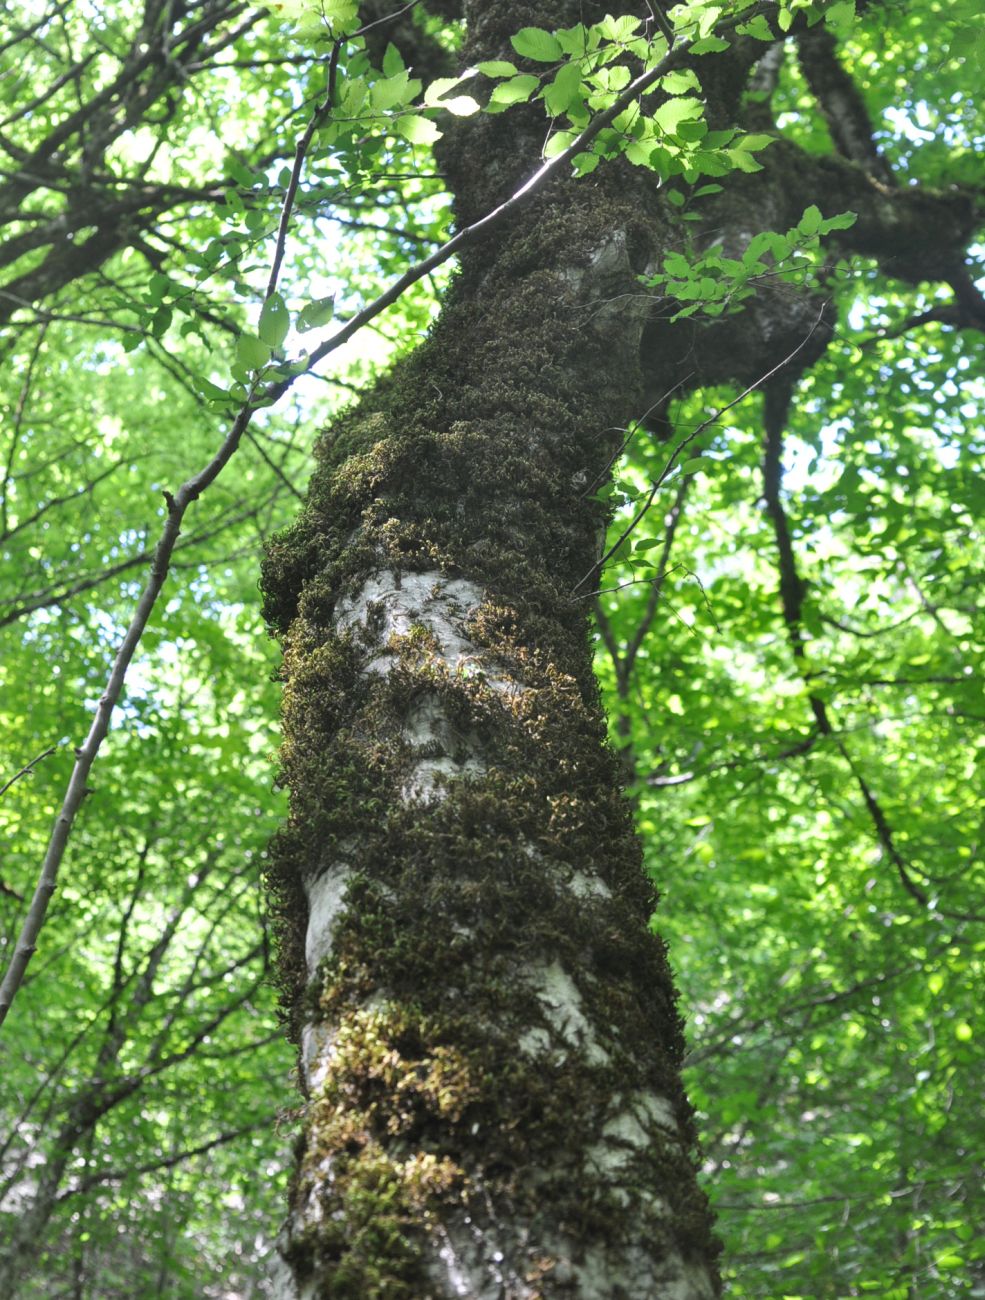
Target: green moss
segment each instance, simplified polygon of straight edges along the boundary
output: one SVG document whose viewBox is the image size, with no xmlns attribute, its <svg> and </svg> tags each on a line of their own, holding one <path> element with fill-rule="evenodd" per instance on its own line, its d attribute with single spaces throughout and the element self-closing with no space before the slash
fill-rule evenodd
<svg viewBox="0 0 985 1300">
<path fill-rule="evenodd" d="M 310 1107 L 307 1140 L 295 1179 L 295 1195 L 302 1200 L 316 1199 L 320 1207 L 319 1230 L 294 1243 L 295 1265 L 310 1272 L 317 1262 L 325 1296 L 373 1300 L 420 1300 L 426 1285 L 419 1234 L 439 1206 L 462 1197 L 466 1174 L 451 1157 L 421 1149 L 432 1121 L 458 1121 L 471 1102 L 473 1089 L 465 1060 L 453 1046 L 430 1046 L 431 1027 L 408 1009 L 389 1007 L 343 1015 L 337 1028 L 331 1071 Z M 394 1154 L 394 1141 L 404 1144 L 405 1155 Z"/>
</svg>

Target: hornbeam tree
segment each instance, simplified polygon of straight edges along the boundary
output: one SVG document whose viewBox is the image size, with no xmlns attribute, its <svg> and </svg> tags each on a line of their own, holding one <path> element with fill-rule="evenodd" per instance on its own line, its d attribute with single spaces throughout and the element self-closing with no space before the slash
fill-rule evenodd
<svg viewBox="0 0 985 1300">
<path fill-rule="evenodd" d="M 705 670 L 652 629 L 679 567 L 720 632 L 711 580 L 735 567 L 731 540 L 698 575 L 676 556 L 703 479 L 748 459 L 760 520 L 746 563 L 773 555 L 769 664 L 805 718 L 756 737 L 767 765 L 811 759 L 794 820 L 815 796 L 849 812 L 884 912 L 927 923 L 924 965 L 945 951 L 960 970 L 982 916 L 971 889 L 974 805 L 945 783 L 946 835 L 902 819 L 854 734 L 858 713 L 834 697 L 858 664 L 817 657 L 821 631 L 877 636 L 823 609 L 784 478 L 826 365 L 852 439 L 868 444 L 839 346 L 878 293 L 901 314 L 870 328 L 850 363 L 869 366 L 873 347 L 936 330 L 971 355 L 985 324 L 974 259 L 985 181 L 972 149 L 978 5 L 917 0 L 655 0 L 616 14 L 588 0 L 282 1 L 257 14 L 224 0 L 127 6 L 87 37 L 88 16 L 70 1 L 18 20 L 0 46 L 14 79 L 3 89 L 0 314 L 23 377 L 10 399 L 0 536 L 13 578 L 0 606 L 0 627 L 23 625 L 28 665 L 63 610 L 85 608 L 92 638 L 106 629 L 85 601 L 117 581 L 115 662 L 92 710 L 73 705 L 82 741 L 40 869 L 17 856 L 0 874 L 6 921 L 0 1015 L 45 1003 L 30 962 L 65 915 L 48 916 L 81 826 L 103 859 L 137 864 L 96 878 L 107 910 L 105 997 L 78 1037 L 68 1025 L 47 1085 L 23 1081 L 0 1157 L 0 1289 L 16 1294 L 63 1202 L 124 1180 L 115 1130 L 161 1076 L 231 1057 L 269 1042 L 243 1027 L 267 970 L 267 940 L 238 892 L 217 887 L 257 862 L 257 758 L 232 753 L 222 833 L 183 767 L 201 743 L 200 699 L 225 726 L 248 713 L 244 639 L 169 684 L 201 632 L 176 601 L 170 629 L 158 606 L 170 574 L 190 567 L 189 602 L 228 583 L 223 616 L 251 604 L 232 565 L 263 538 L 263 616 L 283 649 L 282 777 L 290 810 L 264 856 L 265 914 L 276 934 L 278 983 L 302 1092 L 287 1209 L 267 1287 L 280 1300 L 644 1300 L 701 1300 L 721 1294 L 719 1244 L 702 1184 L 696 1119 L 683 1085 L 685 1032 L 665 944 L 650 925 L 657 895 L 684 867 L 644 863 L 636 822 L 660 845 L 682 828 L 654 795 L 749 760 L 717 749 L 716 720 L 675 731 L 684 685 L 656 711 L 653 681 Z M 956 688 L 940 715 L 965 720 L 972 649 L 962 621 L 975 604 L 956 537 L 943 596 L 898 552 L 891 572 L 955 656 L 949 675 L 892 678 L 894 686 Z M 820 1007 L 860 997 L 911 970 L 912 956 L 844 989 L 801 980 L 828 957 L 812 939 L 790 958 L 790 1008 L 722 1019 L 723 1043 L 767 1021 L 796 1037 Z M 202 465 L 171 484 L 178 433 L 163 455 L 152 436 L 54 479 L 42 437 L 75 412 L 114 448 L 128 419 L 154 433 L 165 406 Z M 167 797 L 122 773 L 114 799 L 134 807 L 141 834 L 99 840 L 101 750 L 127 689 L 123 729 L 139 753 L 160 730 Z M 134 1166 L 159 1176 L 265 1124 L 261 1107 L 238 1115 L 235 1095 L 209 1128 Z M 290 396 L 330 366 L 348 394 L 319 437 L 306 494 L 298 438 L 313 398 L 284 415 Z M 111 476 L 148 456 L 163 502 L 158 539 L 120 520 Z M 813 541 L 837 555 L 842 517 L 884 510 L 883 551 L 906 525 L 890 484 L 863 503 L 856 469 Z M 351 352 L 396 311 L 395 359 L 368 382 Z M 74 1296 L 118 1294 L 92 1263 L 85 1214 L 74 1231 Z M 174 724 L 128 673 L 150 627 Z M 97 502 L 64 547 L 44 554 L 39 531 L 74 502 Z M 62 392 L 48 334 L 81 329 L 75 385 Z M 454 259 L 433 323 L 412 290 Z M 144 1283 L 147 1294 L 199 1295 L 168 1275 L 169 1246 Z M 910 1226 L 896 1237 L 905 1297 L 919 1293 Z M 326 266 L 326 227 L 355 241 L 351 266 Z M 897 98 L 935 127 L 890 138 Z M 756 1060 L 747 1121 L 769 1102 L 774 1077 Z M 944 1297 L 976 1293 L 972 1254 Z M 906 1140 L 898 1153 L 904 1186 L 921 1163 Z M 699 1007 L 726 1005 L 733 992 L 705 985 Z M 45 766 L 23 759 L 0 793 Z M 97 406 L 98 386 L 119 386 L 118 409 Z M 452 234 L 440 237 L 440 194 L 450 195 Z M 814 430 L 816 459 L 831 456 L 831 433 Z M 966 1260 L 935 1253 L 934 1277 Z"/>
</svg>

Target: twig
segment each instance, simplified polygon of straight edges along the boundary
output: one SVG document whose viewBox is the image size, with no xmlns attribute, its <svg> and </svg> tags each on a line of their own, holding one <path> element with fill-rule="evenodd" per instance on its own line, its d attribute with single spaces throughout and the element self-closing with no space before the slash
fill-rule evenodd
<svg viewBox="0 0 985 1300">
<path fill-rule="evenodd" d="M 616 541 L 571 590 L 573 595 L 603 567 L 621 547 L 648 512 L 657 493 L 672 471 L 681 452 L 709 427 L 718 421 L 721 417 L 783 369 L 808 343 L 823 319 L 824 305 L 804 339 L 779 363 L 756 380 L 733 399 L 700 424 L 675 447 L 659 476 L 653 482 L 642 506 Z"/>
<path fill-rule="evenodd" d="M 803 627 L 803 604 L 806 586 L 798 571 L 790 530 L 781 496 L 782 470 L 782 442 L 791 393 L 789 382 L 767 390 L 765 404 L 765 452 L 763 468 L 764 495 L 767 512 L 772 520 L 777 547 L 781 602 L 784 622 L 798 672 L 808 691 L 808 700 L 820 734 L 832 740 L 852 774 L 882 848 L 895 866 L 901 883 L 906 892 L 923 907 L 930 907 L 930 900 L 924 889 L 914 880 L 909 866 L 897 847 L 894 834 L 880 802 L 872 790 L 854 758 L 837 732 L 824 699 L 811 688 L 813 674 L 807 670 L 805 639 Z"/>
<path fill-rule="evenodd" d="M 31 760 L 12 776 L 5 783 L 0 789 L 0 798 L 2 798 L 15 782 L 32 771 L 37 764 L 41 762 L 44 758 L 55 752 L 57 747 L 53 745 L 49 747 L 44 751 Z"/>
</svg>

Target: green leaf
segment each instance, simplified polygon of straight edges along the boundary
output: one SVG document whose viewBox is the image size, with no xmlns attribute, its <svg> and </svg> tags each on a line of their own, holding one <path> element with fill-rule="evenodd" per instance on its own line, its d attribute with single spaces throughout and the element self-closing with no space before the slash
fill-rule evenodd
<svg viewBox="0 0 985 1300">
<path fill-rule="evenodd" d="M 398 133 L 413 144 L 422 145 L 431 145 L 441 137 L 442 133 L 435 123 L 429 119 L 415 114 L 408 114 L 400 117 L 395 124 L 395 128 Z"/>
<path fill-rule="evenodd" d="M 226 160 L 225 170 L 240 185 L 247 189 L 251 189 L 258 178 L 250 170 L 233 155 L 229 155 Z"/>
<path fill-rule="evenodd" d="M 494 78 L 510 77 L 516 74 L 518 70 L 511 62 L 499 60 L 481 62 L 477 66 L 478 71 L 487 77 Z"/>
<path fill-rule="evenodd" d="M 823 220 L 820 229 L 821 233 L 827 233 L 833 230 L 846 229 L 851 227 L 857 222 L 857 214 L 853 212 L 844 212 Z"/>
<path fill-rule="evenodd" d="M 750 154 L 739 149 L 730 149 L 723 151 L 725 155 L 737 170 L 747 173 L 753 173 L 763 170 L 762 164 L 756 161 Z"/>
<path fill-rule="evenodd" d="M 529 100 L 532 94 L 539 86 L 539 79 L 531 74 L 521 74 L 508 81 L 504 82 L 494 88 L 490 101 L 491 105 L 507 106 L 512 104 Z"/>
<path fill-rule="evenodd" d="M 708 3 L 693 4 L 692 9 L 698 20 L 698 36 L 707 37 L 711 34 L 723 11 L 720 6 Z"/>
<path fill-rule="evenodd" d="M 775 39 L 774 34 L 763 14 L 757 14 L 750 20 L 737 26 L 736 30 L 738 34 L 749 36 L 755 39 L 771 42 Z"/>
<path fill-rule="evenodd" d="M 805 211 L 802 217 L 798 223 L 797 229 L 802 233 L 806 235 L 815 235 L 819 230 L 823 219 L 820 209 L 815 205 L 810 205 Z"/>
<path fill-rule="evenodd" d="M 718 466 L 719 462 L 711 457 L 700 455 L 689 459 L 684 462 L 681 467 L 682 474 L 687 475 L 712 469 Z"/>
<path fill-rule="evenodd" d="M 244 333 L 238 338 L 236 346 L 236 354 L 238 362 L 247 370 L 257 370 L 266 365 L 271 356 L 271 347 L 259 338 L 250 334 Z"/>
<path fill-rule="evenodd" d="M 542 62 L 554 62 L 560 60 L 564 53 L 559 42 L 552 34 L 541 28 L 528 27 L 522 29 L 515 35 L 511 37 L 511 43 L 518 54 L 532 60 Z"/>
<path fill-rule="evenodd" d="M 391 42 L 387 45 L 382 62 L 382 70 L 387 78 L 393 78 L 406 69 L 403 58 L 396 46 Z"/>
<path fill-rule="evenodd" d="M 564 65 L 544 92 L 544 98 L 548 109 L 553 116 L 557 116 L 566 111 L 573 103 L 581 101 L 581 90 L 582 80 L 580 66 L 576 63 L 569 63 Z"/>
<path fill-rule="evenodd" d="M 258 324 L 258 333 L 261 340 L 270 346 L 276 348 L 284 342 L 290 327 L 290 318 L 284 299 L 275 291 L 265 302 L 261 311 Z"/>
<path fill-rule="evenodd" d="M 743 264 L 748 267 L 750 263 L 759 260 L 763 254 L 768 252 L 777 262 L 781 262 L 790 255 L 793 245 L 791 240 L 788 236 L 772 231 L 767 231 L 756 234 L 751 240 L 742 257 Z"/>
<path fill-rule="evenodd" d="M 617 43 L 623 43 L 629 40 L 641 25 L 641 19 L 628 15 L 615 18 L 607 16 L 596 28 L 604 39 Z"/>
<path fill-rule="evenodd" d="M 199 377 L 197 381 L 197 385 L 200 391 L 208 398 L 213 401 L 224 402 L 228 401 L 230 397 L 228 392 L 211 381 L 203 377 Z"/>
<path fill-rule="evenodd" d="M 734 147 L 747 152 L 754 152 L 762 150 L 775 142 L 776 137 L 766 134 L 750 133 L 739 138 Z"/>
<path fill-rule="evenodd" d="M 448 102 L 442 99 L 453 89 L 459 86 L 473 75 L 470 69 L 466 74 L 451 78 L 439 78 L 429 84 L 424 94 L 424 105 L 430 107 L 448 107 Z"/>
<path fill-rule="evenodd" d="M 171 282 L 168 276 L 161 273 L 154 273 L 151 277 L 149 282 L 147 295 L 149 300 L 156 303 L 160 303 L 170 292 L 171 288 Z"/>
<path fill-rule="evenodd" d="M 701 116 L 703 109 L 702 102 L 692 97 L 675 97 L 660 105 L 653 115 L 655 121 L 663 132 L 670 135 L 674 135 L 682 122 L 693 120 Z"/>
<path fill-rule="evenodd" d="M 588 35 L 584 24 L 579 23 L 570 28 L 558 30 L 555 35 L 564 54 L 570 56 L 581 56 L 587 52 L 588 40 Z"/>
<path fill-rule="evenodd" d="M 709 36 L 691 43 L 690 50 L 691 54 L 702 55 L 712 53 L 718 53 L 729 48 L 729 42 L 717 36 Z"/>
<path fill-rule="evenodd" d="M 151 331 L 156 338 L 160 339 L 167 331 L 171 325 L 173 317 L 173 313 L 171 308 L 167 306 L 161 306 L 153 315 L 150 320 L 149 325 Z"/>
<path fill-rule="evenodd" d="M 838 2 L 831 5 L 824 13 L 824 23 L 833 29 L 838 35 L 845 36 L 850 32 L 856 18 L 856 6 L 853 0 L 838 0 Z"/>
<path fill-rule="evenodd" d="M 680 277 L 689 277 L 692 273 L 692 267 L 690 262 L 679 252 L 673 252 L 665 257 L 663 263 L 665 271 L 670 275 Z"/>
<path fill-rule="evenodd" d="M 691 90 L 700 89 L 700 82 L 692 69 L 673 71 L 667 74 L 661 79 L 660 85 L 668 95 L 682 95 Z"/>
<path fill-rule="evenodd" d="M 417 83 L 412 83 L 406 69 L 374 84 L 370 91 L 370 100 L 373 108 L 378 111 L 385 111 L 410 102 L 415 96 Z"/>
<path fill-rule="evenodd" d="M 311 26 L 320 26 L 323 21 L 328 23 L 332 35 L 337 37 L 354 31 L 358 20 L 358 5 L 355 0 L 318 0 L 317 6 L 311 13 Z"/>
<path fill-rule="evenodd" d="M 436 107 L 444 109 L 456 116 L 464 117 L 472 115 L 480 110 L 480 105 L 471 95 L 459 95 L 442 100 Z"/>
<path fill-rule="evenodd" d="M 577 137 L 573 131 L 557 131 L 550 138 L 545 146 L 543 153 L 545 158 L 555 157 L 569 147 Z"/>
<path fill-rule="evenodd" d="M 335 296 L 329 296 L 311 301 L 304 306 L 298 316 L 297 323 L 299 331 L 305 331 L 323 326 L 329 323 L 333 317 L 335 306 Z"/>
<path fill-rule="evenodd" d="M 588 174 L 594 171 L 598 166 L 601 160 L 598 155 L 588 152 L 580 152 L 573 157 L 572 164 L 576 175 L 580 176 Z"/>
<path fill-rule="evenodd" d="M 707 133 L 708 129 L 705 120 L 696 120 L 682 121 L 677 128 L 676 139 L 688 142 L 695 142 L 702 139 Z"/>
</svg>

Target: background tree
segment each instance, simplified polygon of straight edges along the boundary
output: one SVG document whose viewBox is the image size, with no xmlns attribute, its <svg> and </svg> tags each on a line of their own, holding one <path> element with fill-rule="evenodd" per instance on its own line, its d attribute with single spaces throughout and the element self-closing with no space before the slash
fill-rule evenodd
<svg viewBox="0 0 985 1300">
<path fill-rule="evenodd" d="M 322 465 L 302 523 L 274 557 L 339 556 L 331 582 L 379 561 L 332 538 L 348 512 L 408 574 L 437 562 L 496 590 L 519 616 L 474 618 L 470 632 L 498 650 L 494 663 L 458 644 L 456 674 L 435 661 L 446 627 L 432 590 L 363 684 L 374 687 L 337 774 L 420 798 L 463 762 L 475 778 L 495 736 L 499 761 L 485 802 L 455 787 L 429 807 L 446 849 L 419 848 L 418 861 L 453 863 L 453 818 L 469 814 L 469 860 L 497 866 L 429 896 L 426 920 L 473 926 L 468 950 L 491 953 L 485 970 L 452 970 L 474 1016 L 508 953 L 558 1051 L 539 1089 L 517 1069 L 518 1130 L 560 1114 L 565 1064 L 592 1044 L 548 955 L 621 969 L 634 928 L 563 916 L 543 881 L 551 863 L 588 868 L 576 802 L 610 780 L 558 665 L 593 706 L 577 621 L 594 604 L 604 685 L 692 1018 L 690 1062 L 735 1295 L 965 1295 L 977 1288 L 973 992 L 981 941 L 975 723 L 980 720 L 975 402 L 981 306 L 965 251 L 977 228 L 974 4 L 941 15 L 919 4 L 868 7 L 854 26 L 850 6 L 677 11 L 671 63 L 581 150 L 574 184 L 566 164 L 481 244 L 463 241 L 462 274 L 429 344 L 323 439 Z M 119 10 L 96 24 L 74 4 L 15 17 L 5 49 L 6 269 L 3 708 L 10 775 L 62 737 L 81 738 L 154 541 L 149 498 L 208 460 L 257 377 L 279 390 L 278 303 L 255 325 L 287 205 L 286 306 L 346 319 L 442 235 L 444 185 L 454 188 L 460 229 L 507 196 L 580 125 L 581 101 L 603 114 L 643 64 L 669 57 L 652 15 L 600 33 L 603 68 L 553 31 L 595 14 L 473 13 L 466 58 L 495 55 L 516 64 L 424 96 L 400 63 L 429 80 L 455 71 L 459 36 L 450 14 L 406 14 L 357 38 L 351 5 L 329 11 L 330 35 L 210 4 Z M 252 592 L 256 546 L 293 508 L 318 392 L 261 411 L 178 539 L 167 606 L 144 640 L 116 733 L 96 767 L 39 952 L 4 1030 L 10 1123 L 4 1160 L 8 1285 L 24 1295 L 220 1294 L 252 1285 L 259 1223 L 276 1217 L 254 1171 L 277 1163 L 269 1115 L 287 1099 L 285 1055 L 271 1039 L 251 873 L 281 806 L 261 777 L 272 717 Z M 467 1051 L 432 1034 L 449 998 L 429 981 L 407 1007 L 352 1016 L 314 1126 L 348 1147 L 333 1194 L 348 1195 L 349 1243 L 311 1240 L 295 1249 L 359 1293 L 413 1294 L 429 1223 L 454 1221 L 465 1132 L 491 1105 Z M 0 801 L 11 844 L 2 866 L 8 952 L 33 887 L 64 758 L 46 757 Z M 604 1132 L 610 1099 L 577 1094 L 598 1128 L 553 1144 L 541 1167 L 576 1167 L 585 1140 L 603 1180 L 654 1155 L 625 1126 Z M 332 1011 L 381 977 L 365 964 L 398 901 L 374 882 L 371 852 L 358 915 L 341 922 L 351 961 Z M 543 818 L 509 771 L 578 753 L 582 778 L 546 773 L 566 799 Z M 622 818 L 605 795 L 591 858 L 631 862 Z M 590 1190 L 559 1205 L 583 1245 L 610 1230 Z M 498 103 L 547 97 L 503 116 L 456 119 L 436 101 L 490 93 Z M 407 349 L 430 312 L 425 294 L 403 296 L 384 328 Z M 360 646 L 343 638 L 303 667 L 309 682 L 355 669 Z M 290 160 L 334 74 L 338 92 L 320 119 L 292 205 Z M 599 581 L 589 530 L 608 507 L 616 510 L 606 577 Z M 323 580 L 306 595 L 308 624 L 325 626 L 334 597 Z M 331 377 L 352 384 L 388 354 L 384 340 Z M 385 974 L 414 984 L 413 945 L 395 943 Z M 304 726 L 331 725 L 335 699 L 324 691 L 304 712 Z M 350 1086 L 363 1124 L 346 1134 L 334 1100 Z M 654 1077 L 646 1054 L 619 1050 L 627 1079 Z M 533 1261 L 548 1292 L 564 1275 L 547 1251 Z M 530 1194 L 497 1165 L 501 1196 Z M 298 768 L 307 738 L 296 730 L 285 757 Z M 322 252 L 345 231 L 345 268 Z M 339 806 L 318 809 L 326 847 Z M 538 909 L 506 906 L 533 887 Z M 439 176 L 425 159 L 437 128 Z M 374 849 L 382 878 L 393 840 Z M 608 1020 L 594 1042 L 619 1043 Z"/>
</svg>

